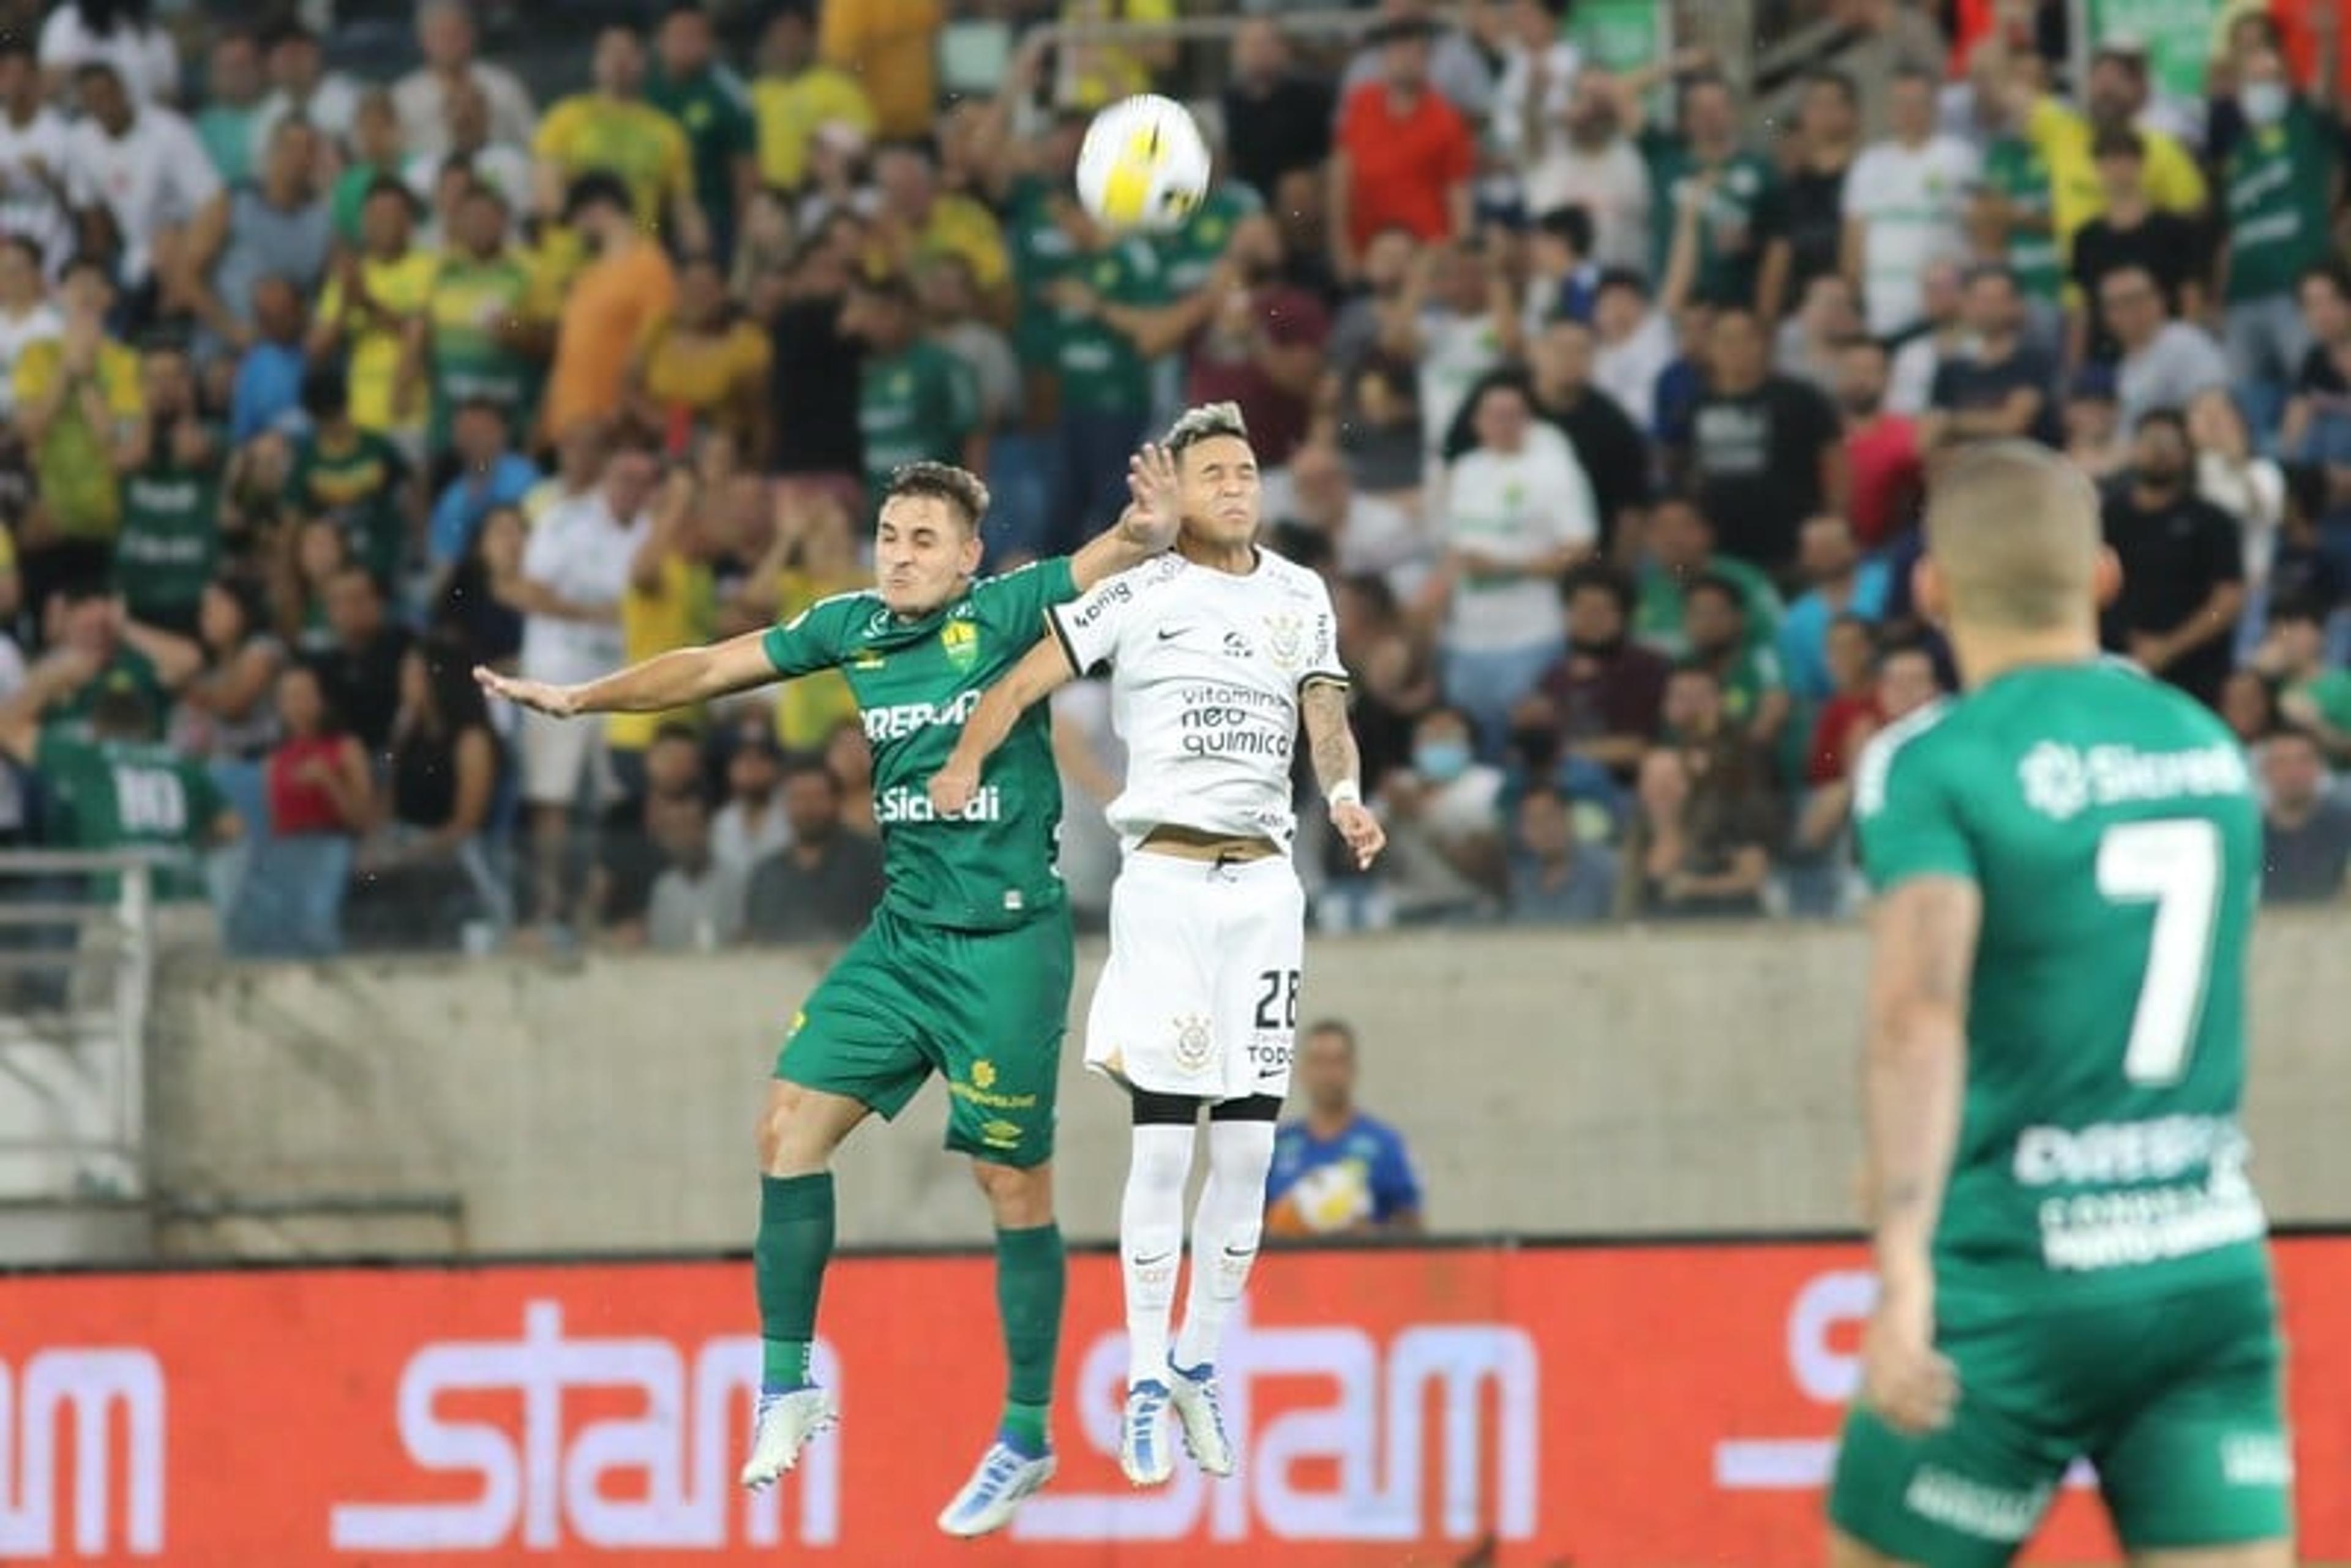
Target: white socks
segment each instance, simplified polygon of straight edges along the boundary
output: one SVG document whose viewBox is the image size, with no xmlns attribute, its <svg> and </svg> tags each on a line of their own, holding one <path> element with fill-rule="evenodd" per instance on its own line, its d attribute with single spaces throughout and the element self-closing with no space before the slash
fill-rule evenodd
<svg viewBox="0 0 2351 1568">
<path fill-rule="evenodd" d="M 1156 1124 L 1133 1127 L 1131 1163 L 1121 1211 L 1120 1249 L 1130 1350 L 1129 1384 L 1166 1381 L 1170 1315 L 1183 1246 L 1183 1204 L 1195 1136 L 1194 1126 Z"/>
<path fill-rule="evenodd" d="M 1275 1126 L 1271 1122 L 1227 1122 L 1209 1124 L 1209 1173 L 1195 1211 L 1192 1231 L 1192 1270 L 1184 1320 L 1176 1343 L 1174 1364 L 1187 1371 L 1215 1363 L 1226 1322 L 1240 1299 L 1258 1252 L 1262 1226 L 1267 1179 L 1274 1148 Z"/>
<path fill-rule="evenodd" d="M 1208 1174 L 1194 1214 L 1191 1236 L 1193 1268 L 1186 1313 L 1172 1359 L 1186 1369 L 1214 1364 L 1225 1325 L 1241 1296 L 1257 1254 L 1262 1226 L 1265 1186 L 1273 1152 L 1275 1126 L 1270 1122 L 1210 1123 Z M 1129 1384 L 1167 1381 L 1170 1358 L 1169 1321 L 1183 1245 L 1183 1201 L 1196 1132 L 1193 1126 L 1146 1125 L 1132 1128 L 1132 1158 L 1121 1213 L 1121 1257 L 1130 1352 Z"/>
</svg>

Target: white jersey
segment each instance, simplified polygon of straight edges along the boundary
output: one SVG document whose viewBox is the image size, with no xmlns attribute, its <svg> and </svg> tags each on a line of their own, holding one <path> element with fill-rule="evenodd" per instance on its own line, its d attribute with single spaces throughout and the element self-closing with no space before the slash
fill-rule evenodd
<svg viewBox="0 0 2351 1568">
<path fill-rule="evenodd" d="M 1260 549 L 1256 570 L 1243 577 L 1201 568 L 1172 553 L 1101 582 L 1089 594 L 1048 612 L 1072 665 L 1082 674 L 1106 663 L 1112 667 L 1113 726 L 1128 748 L 1126 785 L 1106 814 L 1129 852 L 1158 825 L 1179 826 L 1206 833 L 1265 838 L 1288 850 L 1296 833 L 1290 770 L 1300 727 L 1300 692 L 1309 681 L 1347 682 L 1337 655 L 1335 614 L 1321 577 Z"/>
</svg>

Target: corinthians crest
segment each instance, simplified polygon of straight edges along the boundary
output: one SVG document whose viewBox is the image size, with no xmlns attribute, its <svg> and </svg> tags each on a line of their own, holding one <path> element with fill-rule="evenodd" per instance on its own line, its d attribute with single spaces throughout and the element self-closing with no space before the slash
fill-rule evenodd
<svg viewBox="0 0 2351 1568">
<path fill-rule="evenodd" d="M 1304 621 L 1300 615 L 1290 612 L 1278 612 L 1268 617 L 1266 622 L 1266 642 L 1269 656 L 1277 666 L 1287 672 L 1294 672 L 1301 665 L 1304 656 Z"/>
<path fill-rule="evenodd" d="M 1174 1038 L 1173 1053 L 1177 1066 L 1186 1071 L 1196 1071 L 1207 1064 L 1213 1050 L 1213 1038 L 1209 1019 L 1201 1015 L 1177 1015 L 1174 1020 Z"/>
</svg>

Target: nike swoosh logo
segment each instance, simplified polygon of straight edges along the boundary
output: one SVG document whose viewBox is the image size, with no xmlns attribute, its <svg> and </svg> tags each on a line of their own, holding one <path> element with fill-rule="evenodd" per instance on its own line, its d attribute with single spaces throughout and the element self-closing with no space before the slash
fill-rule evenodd
<svg viewBox="0 0 2351 1568">
<path fill-rule="evenodd" d="M 1158 639 L 1162 641 L 1169 641 L 1186 634 L 1191 629 L 1187 627 L 1174 629 L 1161 628 L 1157 632 Z"/>
<path fill-rule="evenodd" d="M 1237 1249 L 1228 1245 L 1223 1248 L 1224 1257 L 1235 1260 L 1246 1260 L 1253 1257 L 1257 1249 Z"/>
<path fill-rule="evenodd" d="M 1139 1257 L 1132 1260 L 1137 1268 L 1148 1268 L 1165 1262 L 1176 1255 L 1172 1252 L 1165 1252 L 1149 1257 Z"/>
</svg>

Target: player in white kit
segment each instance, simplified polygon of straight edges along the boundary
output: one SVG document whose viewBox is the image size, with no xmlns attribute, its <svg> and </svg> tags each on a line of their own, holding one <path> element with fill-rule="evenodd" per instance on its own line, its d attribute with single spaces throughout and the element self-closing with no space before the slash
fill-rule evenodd
<svg viewBox="0 0 2351 1568">
<path fill-rule="evenodd" d="M 1089 1012 L 1086 1061 L 1130 1093 L 1134 1145 L 1120 1223 L 1131 1367 L 1120 1460 L 1132 1482 L 1156 1486 L 1173 1475 L 1164 1421 L 1172 1404 L 1195 1461 L 1212 1476 L 1233 1471 L 1213 1371 L 1223 1327 L 1242 1292 L 1258 1249 L 1276 1121 L 1290 1081 L 1304 942 L 1305 899 L 1293 867 L 1292 758 L 1301 722 L 1332 824 L 1364 867 L 1384 845 L 1383 830 L 1363 803 L 1332 602 L 1318 575 L 1257 549 L 1260 478 L 1238 408 L 1220 403 L 1191 410 L 1135 462 L 1139 485 L 1175 491 L 1183 525 L 1174 551 L 1047 613 L 1051 634 L 984 696 L 931 792 L 941 811 L 958 810 L 980 786 L 983 765 L 1024 709 L 1084 672 L 1109 664 L 1114 727 L 1129 749 L 1125 789 L 1107 810 L 1125 852 L 1111 904 L 1111 954 Z M 1171 1351 L 1169 1316 L 1184 1244 L 1183 1202 L 1199 1112 L 1208 1109 L 1209 1173 L 1192 1218 L 1192 1274 L 1184 1321 Z"/>
</svg>

